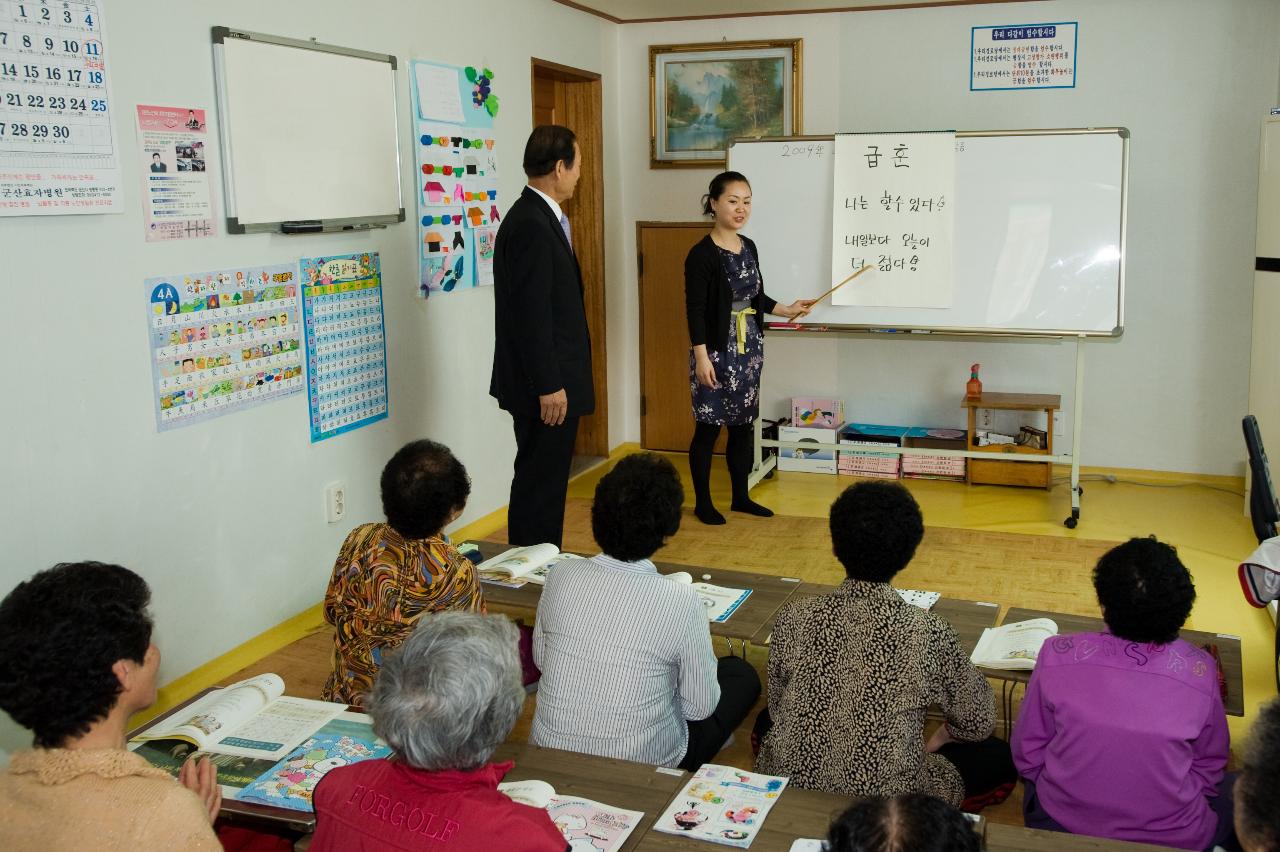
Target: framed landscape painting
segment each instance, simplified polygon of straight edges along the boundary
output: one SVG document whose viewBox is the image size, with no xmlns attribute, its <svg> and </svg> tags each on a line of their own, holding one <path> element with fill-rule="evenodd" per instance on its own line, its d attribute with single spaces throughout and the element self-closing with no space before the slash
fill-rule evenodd
<svg viewBox="0 0 1280 852">
<path fill-rule="evenodd" d="M 651 167 L 724 167 L 728 142 L 737 137 L 788 136 L 802 134 L 802 39 L 650 46 Z"/>
</svg>

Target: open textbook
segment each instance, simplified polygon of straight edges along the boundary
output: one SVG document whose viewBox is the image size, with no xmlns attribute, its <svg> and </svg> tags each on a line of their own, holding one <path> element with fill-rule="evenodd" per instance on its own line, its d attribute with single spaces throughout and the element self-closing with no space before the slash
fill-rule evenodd
<svg viewBox="0 0 1280 852">
<path fill-rule="evenodd" d="M 245 757 L 278 760 L 314 732 L 346 710 L 346 705 L 284 696 L 284 681 L 276 674 L 263 674 L 211 692 L 168 718 L 151 726 L 133 738 L 134 742 L 161 740 L 177 740 L 193 744 L 201 750 Z"/>
<path fill-rule="evenodd" d="M 547 574 L 555 565 L 568 560 L 583 558 L 571 553 L 561 553 L 553 543 L 513 548 L 479 564 L 476 569 L 481 581 L 517 588 L 528 582 L 544 586 Z"/>
<path fill-rule="evenodd" d="M 748 848 L 761 828 L 769 812 L 787 785 L 786 778 L 747 772 L 728 766 L 703 764 L 655 823 L 654 828 L 660 831 L 742 848 Z"/>
<path fill-rule="evenodd" d="M 690 586 L 697 593 L 710 622 L 721 623 L 727 621 L 733 613 L 753 592 L 749 589 L 740 589 L 718 586 L 703 582 L 694 582 L 691 574 L 682 571 L 664 575 L 666 579 Z"/>
<path fill-rule="evenodd" d="M 538 780 L 499 783 L 498 789 L 516 802 L 546 809 L 556 827 L 562 832 L 570 852 L 615 852 L 620 849 L 644 816 L 643 812 L 616 808 L 578 797 L 559 795 L 549 783 Z"/>
<path fill-rule="evenodd" d="M 150 763 L 176 776 L 182 765 L 193 755 L 207 756 L 216 768 L 224 799 L 270 805 L 303 812 L 312 812 L 312 791 L 325 773 L 336 767 L 390 755 L 390 748 L 373 733 L 370 717 L 361 713 L 344 712 L 312 733 L 279 761 L 202 751 L 185 741 L 169 740 L 133 741 L 130 749 Z"/>
<path fill-rule="evenodd" d="M 970 660 L 977 666 L 995 669 L 1020 670 L 1030 670 L 1034 668 L 1043 642 L 1058 633 L 1058 625 L 1048 618 L 1037 618 L 984 629 Z"/>
</svg>

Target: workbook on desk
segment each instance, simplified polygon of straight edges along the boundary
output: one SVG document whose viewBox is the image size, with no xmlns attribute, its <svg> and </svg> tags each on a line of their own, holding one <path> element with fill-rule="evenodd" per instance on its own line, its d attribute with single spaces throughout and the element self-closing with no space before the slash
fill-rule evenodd
<svg viewBox="0 0 1280 852">
<path fill-rule="evenodd" d="M 787 785 L 787 778 L 747 772 L 730 766 L 703 764 L 654 824 L 655 830 L 741 848 L 748 848 L 759 832 L 769 812 Z"/>
<path fill-rule="evenodd" d="M 561 795 L 546 781 L 532 780 L 499 783 L 498 790 L 517 802 L 545 809 L 568 843 L 570 852 L 615 852 L 620 849 L 644 816 L 643 812 L 621 809 L 580 797 Z"/>
<path fill-rule="evenodd" d="M 977 666 L 994 669 L 1015 670 L 1033 670 L 1043 642 L 1058 633 L 1058 624 L 1048 618 L 1036 618 L 984 629 L 970 660 Z"/>
<path fill-rule="evenodd" d="M 723 587 L 704 582 L 694 582 L 691 574 L 681 571 L 663 575 L 666 579 L 689 586 L 697 593 L 709 620 L 714 623 L 725 623 L 751 594 L 753 590 Z"/>
<path fill-rule="evenodd" d="M 568 560 L 584 558 L 571 553 L 562 553 L 553 543 L 542 544 L 512 548 L 476 566 L 477 574 L 482 582 L 514 588 L 530 583 L 544 586 L 547 574 L 554 566 Z"/>
<path fill-rule="evenodd" d="M 313 733 L 346 710 L 346 705 L 284 696 L 284 681 L 276 674 L 264 674 L 212 691 L 175 714 L 149 727 L 133 738 L 134 743 L 163 740 L 172 740 L 190 743 L 202 750 L 243 757 L 278 760 Z"/>
</svg>

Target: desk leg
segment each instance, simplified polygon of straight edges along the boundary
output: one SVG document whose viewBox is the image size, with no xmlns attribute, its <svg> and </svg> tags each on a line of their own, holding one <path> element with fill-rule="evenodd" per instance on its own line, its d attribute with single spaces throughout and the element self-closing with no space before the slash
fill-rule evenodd
<svg viewBox="0 0 1280 852">
<path fill-rule="evenodd" d="M 1084 361 L 1084 336 L 1078 336 L 1076 342 L 1076 365 L 1075 392 L 1073 401 L 1072 458 L 1070 479 L 1071 493 L 1071 515 L 1063 521 L 1066 527 L 1073 529 L 1077 526 L 1081 510 L 1081 498 L 1083 490 L 1080 484 L 1080 464 L 1083 411 Z"/>
</svg>

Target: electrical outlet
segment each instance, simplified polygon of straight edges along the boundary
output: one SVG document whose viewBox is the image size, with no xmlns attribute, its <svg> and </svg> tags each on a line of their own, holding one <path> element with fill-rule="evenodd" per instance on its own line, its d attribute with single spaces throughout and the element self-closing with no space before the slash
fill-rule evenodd
<svg viewBox="0 0 1280 852">
<path fill-rule="evenodd" d="M 346 508 L 345 486 L 341 481 L 328 484 L 325 493 L 326 517 L 328 523 L 335 523 L 345 518 Z"/>
<path fill-rule="evenodd" d="M 1063 436 L 1064 422 L 1064 412 L 1060 409 L 1055 409 L 1053 416 L 1053 434 L 1055 438 L 1060 438 Z"/>
<path fill-rule="evenodd" d="M 988 408 L 980 408 L 977 413 L 976 422 L 978 430 L 989 431 L 993 429 L 994 419 L 993 410 Z"/>
</svg>

